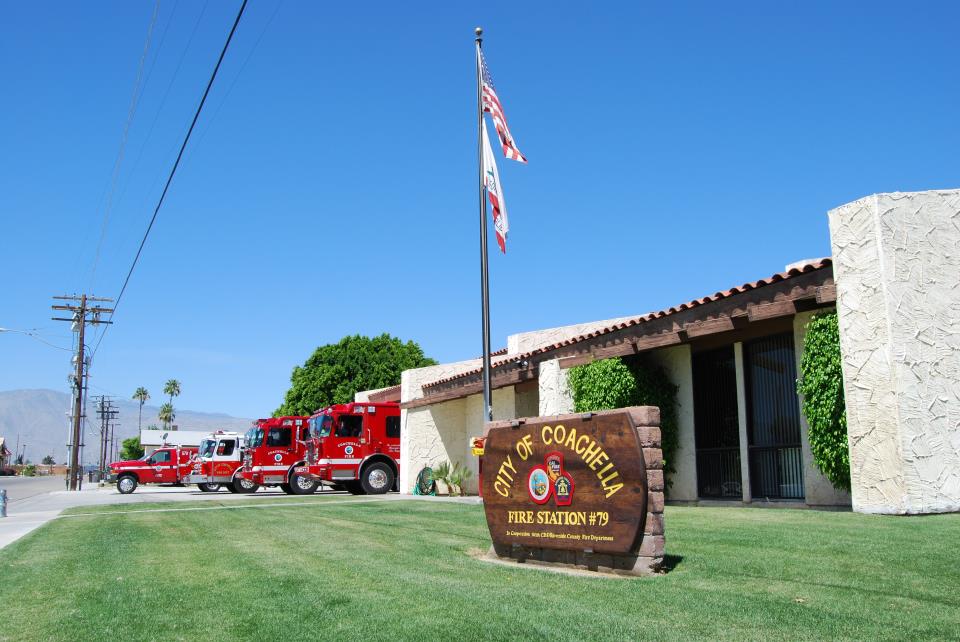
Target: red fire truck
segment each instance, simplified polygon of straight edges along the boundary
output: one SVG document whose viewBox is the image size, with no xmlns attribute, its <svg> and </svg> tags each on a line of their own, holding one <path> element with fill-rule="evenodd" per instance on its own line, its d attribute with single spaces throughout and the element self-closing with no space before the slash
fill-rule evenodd
<svg viewBox="0 0 960 642">
<path fill-rule="evenodd" d="M 244 437 L 238 433 L 219 430 L 201 441 L 197 455 L 194 459 L 191 473 L 184 479 L 184 483 L 196 484 L 202 492 L 216 492 L 223 486 L 233 493 L 248 493 L 257 491 L 259 486 L 237 474 L 242 468 L 242 451 Z"/>
<path fill-rule="evenodd" d="M 261 419 L 246 433 L 242 468 L 239 473 L 239 477 L 256 486 L 279 486 L 285 493 L 301 495 L 311 494 L 317 490 L 319 483 L 315 480 L 300 474 L 296 474 L 294 469 L 307 463 L 309 451 L 315 447 L 310 431 L 308 416 L 286 416 L 277 418 Z"/>
<path fill-rule="evenodd" d="M 395 488 L 399 474 L 400 442 L 400 411 L 398 403 L 384 403 L 358 402 L 331 406 L 317 412 L 309 419 L 309 430 L 315 446 L 308 454 L 308 464 L 294 468 L 292 475 L 298 479 L 302 476 L 336 487 L 341 485 L 354 494 L 381 494 Z"/>
<path fill-rule="evenodd" d="M 137 460 L 118 461 L 110 463 L 110 481 L 115 479 L 118 491 L 122 494 L 132 493 L 139 484 L 151 483 L 160 484 L 182 484 L 193 468 L 192 458 L 196 455 L 198 448 L 190 446 L 164 446 Z"/>
</svg>

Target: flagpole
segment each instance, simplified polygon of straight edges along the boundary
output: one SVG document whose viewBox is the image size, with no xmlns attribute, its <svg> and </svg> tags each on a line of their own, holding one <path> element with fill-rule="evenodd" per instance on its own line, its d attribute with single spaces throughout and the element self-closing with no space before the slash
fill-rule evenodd
<svg viewBox="0 0 960 642">
<path fill-rule="evenodd" d="M 492 421 L 493 416 L 492 409 L 490 369 L 490 327 L 488 261 L 486 217 L 485 183 L 483 174 L 482 79 L 480 60 L 483 28 L 475 28 L 477 86 L 478 142 L 478 179 L 480 231 L 481 272 L 483 365 L 483 405 L 486 421 Z"/>
</svg>

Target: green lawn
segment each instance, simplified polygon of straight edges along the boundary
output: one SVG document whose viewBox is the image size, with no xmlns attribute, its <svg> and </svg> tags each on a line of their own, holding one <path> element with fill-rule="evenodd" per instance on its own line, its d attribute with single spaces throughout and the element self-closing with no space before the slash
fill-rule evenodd
<svg viewBox="0 0 960 642">
<path fill-rule="evenodd" d="M 413 639 L 621 640 L 628 639 L 956 639 L 960 632 L 960 515 L 905 518 L 796 510 L 667 507 L 667 548 L 673 568 L 666 575 L 638 580 L 586 578 L 487 564 L 468 554 L 490 546 L 481 506 L 421 501 L 368 501 L 315 497 L 305 499 L 254 501 L 255 507 L 179 512 L 131 512 L 153 507 L 210 508 L 211 502 L 127 506 L 74 510 L 99 514 L 58 519 L 0 552 L 0 640 L 182 640 Z"/>
</svg>

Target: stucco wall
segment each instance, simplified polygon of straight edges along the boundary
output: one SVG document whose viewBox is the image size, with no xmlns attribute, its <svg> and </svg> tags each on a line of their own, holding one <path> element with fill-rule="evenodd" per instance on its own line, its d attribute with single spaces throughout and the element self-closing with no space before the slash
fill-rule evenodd
<svg viewBox="0 0 960 642">
<path fill-rule="evenodd" d="M 569 385 L 567 369 L 561 369 L 558 359 L 541 362 L 539 369 L 539 416 L 548 416 L 573 413 L 574 409 L 573 395 Z"/>
<path fill-rule="evenodd" d="M 829 215 L 838 303 L 851 461 L 853 507 L 856 511 L 883 513 L 928 513 L 960 510 L 960 252 L 960 189 L 926 192 L 877 194 L 836 208 Z"/>
<path fill-rule="evenodd" d="M 693 387 L 691 350 L 689 345 L 680 345 L 651 351 L 647 356 L 650 363 L 664 368 L 671 382 L 678 387 L 677 396 L 678 439 L 679 443 L 674 459 L 675 472 L 667 478 L 669 482 L 666 488 L 666 499 L 681 501 L 694 501 L 698 499 L 696 469 L 696 456 L 694 422 Z"/>
<path fill-rule="evenodd" d="M 803 398 L 799 394 L 797 398 L 800 406 L 801 439 L 804 481 L 805 503 L 811 506 L 851 506 L 851 498 L 848 492 L 836 489 L 815 465 L 809 441 L 809 426 L 803 414 L 802 407 Z M 814 316 L 815 312 L 803 312 L 795 315 L 793 325 L 797 372 L 799 376 L 807 323 Z"/>
<path fill-rule="evenodd" d="M 401 493 L 411 493 L 417 476 L 424 466 L 433 467 L 445 461 L 468 466 L 475 473 L 465 486 L 468 492 L 477 493 L 478 459 L 471 454 L 469 438 L 475 436 L 482 436 L 484 419 L 481 393 L 468 397 L 421 407 L 401 410 L 401 466 L 399 487 Z M 405 401 L 422 398 L 422 385 L 478 367 L 479 359 L 406 371 L 402 374 L 401 399 Z M 494 419 L 512 419 L 516 417 L 515 393 L 513 386 L 493 390 L 492 398 Z"/>
<path fill-rule="evenodd" d="M 451 460 L 459 450 L 458 440 L 465 439 L 464 410 L 465 398 L 425 407 L 401 410 L 401 456 L 399 488 L 401 493 L 411 492 L 417 475 L 424 466 Z M 473 369 L 480 365 L 480 359 L 469 360 L 404 371 L 401 377 L 401 402 L 423 398 L 423 385 Z"/>
</svg>

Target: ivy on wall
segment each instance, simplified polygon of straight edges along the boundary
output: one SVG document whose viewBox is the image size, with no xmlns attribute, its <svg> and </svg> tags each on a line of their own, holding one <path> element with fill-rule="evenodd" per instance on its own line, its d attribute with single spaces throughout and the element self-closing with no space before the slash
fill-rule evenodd
<svg viewBox="0 0 960 642">
<path fill-rule="evenodd" d="M 661 435 L 665 472 L 670 473 L 674 472 L 673 462 L 678 443 L 678 427 L 676 395 L 678 388 L 671 382 L 663 367 L 651 367 L 637 357 L 607 359 L 572 368 L 568 377 L 576 412 L 588 412 L 634 406 L 650 405 L 659 407 L 661 418 Z"/>
<path fill-rule="evenodd" d="M 814 461 L 818 468 L 836 488 L 850 491 L 850 468 L 838 325 L 836 311 L 814 315 L 808 324 L 800 366 L 800 377 L 797 382 L 798 393 L 803 397 L 802 410 L 809 426 L 809 439 Z"/>
</svg>

